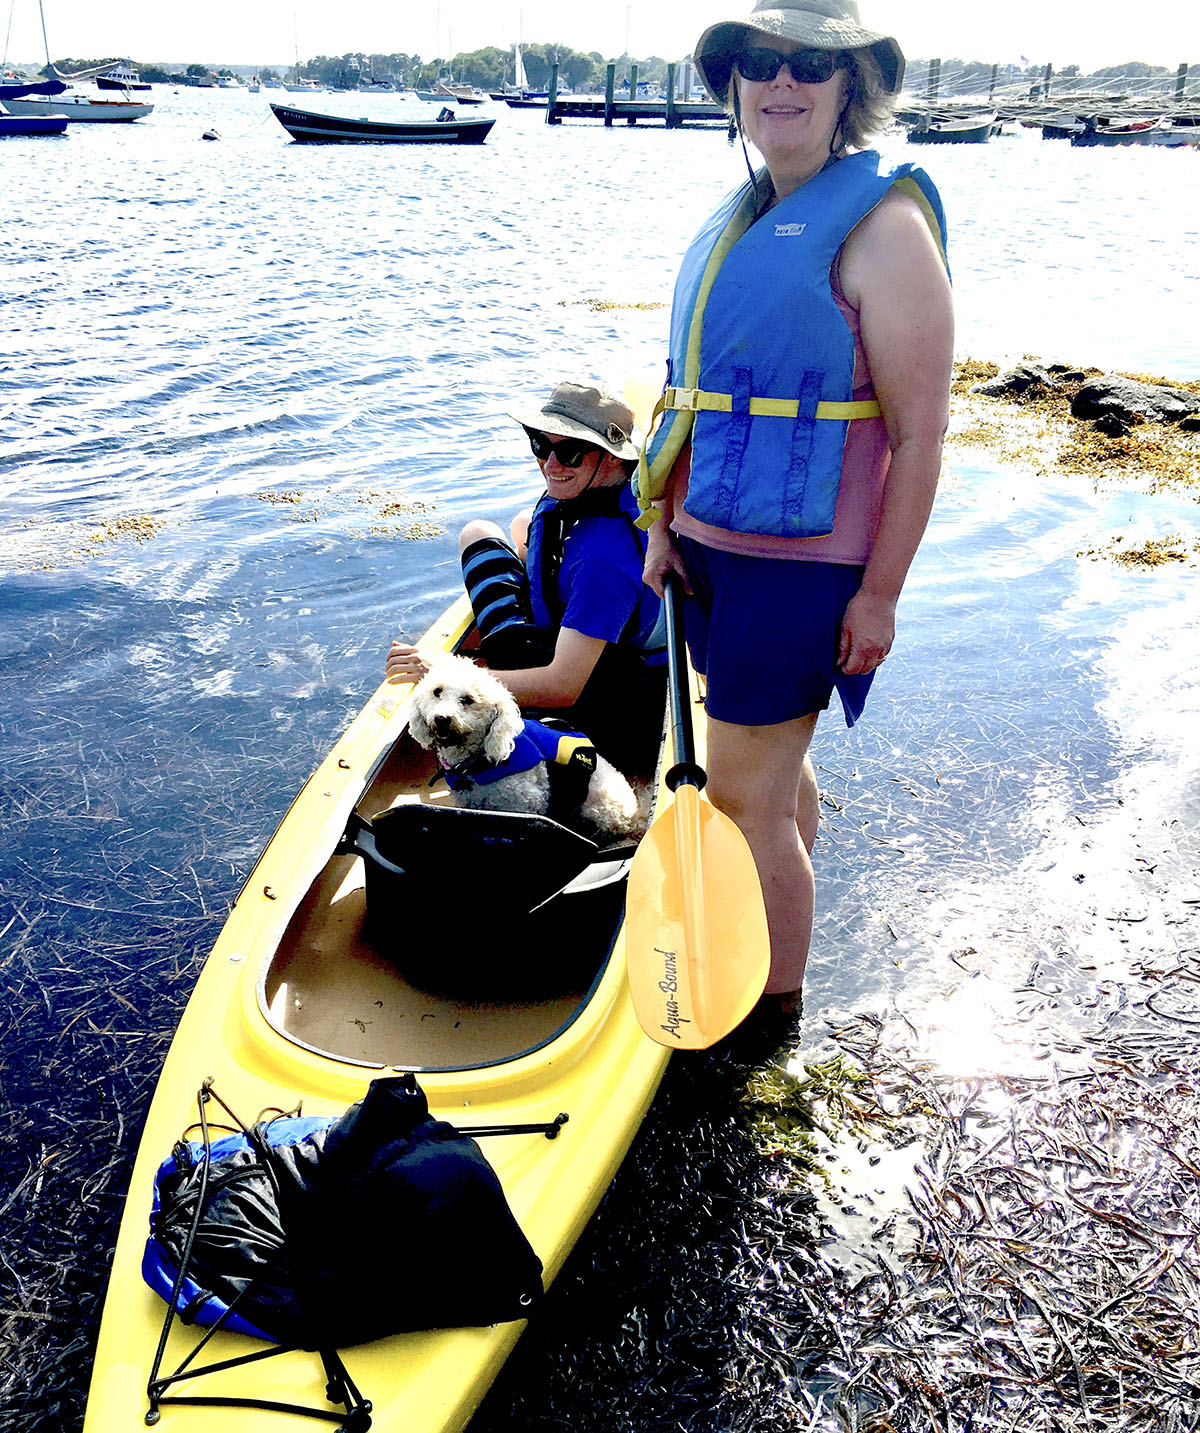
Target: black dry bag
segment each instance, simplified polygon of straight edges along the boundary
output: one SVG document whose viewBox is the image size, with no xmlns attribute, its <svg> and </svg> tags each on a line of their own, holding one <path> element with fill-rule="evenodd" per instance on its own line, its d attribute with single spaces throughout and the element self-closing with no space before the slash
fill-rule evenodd
<svg viewBox="0 0 1200 1433">
<path fill-rule="evenodd" d="M 221 1326 L 291 1346 L 312 1349 L 341 1347 L 411 1330 L 490 1324 L 527 1317 L 542 1294 L 542 1267 L 507 1204 L 498 1179 L 473 1137 L 429 1116 L 427 1099 L 412 1074 L 375 1079 L 363 1100 L 334 1120 L 284 1116 L 263 1122 L 210 1146 L 181 1142 L 156 1174 L 154 1211 L 143 1263 L 145 1280 L 169 1302 L 178 1284 L 174 1307 L 184 1321 Z M 557 1133 L 557 1124 L 535 1127 L 544 1134 Z"/>
</svg>

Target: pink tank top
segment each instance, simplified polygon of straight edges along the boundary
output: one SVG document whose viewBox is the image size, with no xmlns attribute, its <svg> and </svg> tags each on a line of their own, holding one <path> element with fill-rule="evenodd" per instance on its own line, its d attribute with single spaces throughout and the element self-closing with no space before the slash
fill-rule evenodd
<svg viewBox="0 0 1200 1433">
<path fill-rule="evenodd" d="M 669 485 L 675 515 L 672 530 L 713 548 L 745 555 L 863 566 L 869 558 L 879 520 L 885 483 L 891 455 L 884 420 L 879 417 L 849 422 L 832 534 L 820 538 L 802 539 L 736 532 L 701 523 L 683 511 L 690 469 L 690 445 L 674 466 Z M 858 401 L 874 398 L 873 384 L 862 345 L 859 312 L 847 303 L 834 279 L 832 293 L 854 339 L 853 398 Z"/>
</svg>

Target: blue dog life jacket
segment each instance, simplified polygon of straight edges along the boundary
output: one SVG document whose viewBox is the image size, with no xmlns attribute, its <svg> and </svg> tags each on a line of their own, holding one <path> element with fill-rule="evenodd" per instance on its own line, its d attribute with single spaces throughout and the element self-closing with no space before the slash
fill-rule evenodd
<svg viewBox="0 0 1200 1433">
<path fill-rule="evenodd" d="M 650 505 L 663 494 L 668 474 L 690 436 L 693 446 L 685 511 L 699 521 L 732 531 L 806 539 L 832 533 L 848 422 L 880 415 L 877 401 L 853 401 L 854 339 L 832 293 L 830 270 L 847 235 L 895 186 L 916 200 L 945 260 L 946 229 L 940 198 L 929 177 L 909 163 L 881 173 L 879 153 L 867 150 L 834 162 L 755 221 L 757 194 L 749 182 L 726 198 L 701 229 L 685 255 L 674 292 L 667 387 L 655 410 L 665 416 L 643 453 L 636 479 L 642 526 L 656 520 Z"/>
<path fill-rule="evenodd" d="M 523 727 L 507 760 L 495 766 L 480 764 L 479 757 L 459 767 L 443 766 L 443 775 L 452 791 L 470 791 L 473 787 L 490 785 L 507 777 L 530 770 L 541 762 L 545 762 L 550 780 L 549 817 L 563 824 L 569 824 L 582 805 L 597 764 L 597 752 L 589 739 L 581 733 L 553 727 L 526 716 Z"/>
</svg>

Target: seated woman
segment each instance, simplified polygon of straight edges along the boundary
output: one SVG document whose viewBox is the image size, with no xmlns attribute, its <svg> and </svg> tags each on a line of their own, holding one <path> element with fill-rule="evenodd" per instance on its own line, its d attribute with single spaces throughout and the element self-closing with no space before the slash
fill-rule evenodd
<svg viewBox="0 0 1200 1433">
<path fill-rule="evenodd" d="M 666 678 L 661 602 L 641 579 L 647 538 L 634 524 L 639 510 L 628 480 L 637 461 L 632 410 L 617 396 L 593 386 L 564 381 L 539 409 L 510 414 L 526 431 L 547 489 L 535 506 L 514 518 L 510 542 L 497 524 L 486 520 L 469 521 L 459 538 L 464 581 L 477 620 L 483 654 L 524 710 L 556 714 L 581 729 L 616 768 L 632 775 L 652 773 L 661 738 Z M 432 662 L 417 647 L 396 641 L 386 658 L 385 675 L 393 682 L 420 680 Z"/>
</svg>

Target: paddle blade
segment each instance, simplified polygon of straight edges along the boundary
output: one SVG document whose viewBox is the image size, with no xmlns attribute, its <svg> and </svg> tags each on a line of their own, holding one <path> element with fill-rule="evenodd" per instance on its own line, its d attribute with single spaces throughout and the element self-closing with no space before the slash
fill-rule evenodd
<svg viewBox="0 0 1200 1433">
<path fill-rule="evenodd" d="M 694 786 L 680 786 L 671 806 L 644 835 L 630 869 L 626 913 L 626 939 L 629 983 L 638 1020 L 648 1037 L 671 1049 L 704 1049 L 731 1032 L 749 1013 L 763 992 L 770 966 L 769 940 L 758 874 L 749 847 L 735 823 L 702 798 Z"/>
</svg>

